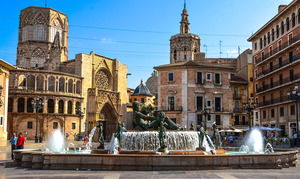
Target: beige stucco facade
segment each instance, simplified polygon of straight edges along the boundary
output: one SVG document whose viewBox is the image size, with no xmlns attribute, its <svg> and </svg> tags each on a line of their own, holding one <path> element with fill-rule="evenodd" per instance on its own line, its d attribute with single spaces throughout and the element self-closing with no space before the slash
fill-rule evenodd
<svg viewBox="0 0 300 179">
<path fill-rule="evenodd" d="M 9 77 L 9 71 L 13 69 L 14 69 L 14 67 L 6 62 L 0 59 L 0 146 L 5 146 L 8 137 L 7 124 L 7 118 L 8 100 L 8 95 Z"/>
<path fill-rule="evenodd" d="M 297 124 L 297 112 L 299 114 L 299 110 L 297 111 L 297 105 L 300 106 L 287 94 L 292 90 L 299 85 L 300 76 L 298 72 L 300 68 L 299 52 L 300 20 L 300 1 L 294 0 L 289 5 L 283 6 L 279 6 L 277 14 L 248 39 L 252 43 L 253 49 L 254 92 L 255 99 L 258 104 L 257 117 L 260 119 L 261 125 L 272 127 L 277 127 L 282 129 L 281 135 L 292 136 L 296 131 L 300 123 Z"/>
</svg>

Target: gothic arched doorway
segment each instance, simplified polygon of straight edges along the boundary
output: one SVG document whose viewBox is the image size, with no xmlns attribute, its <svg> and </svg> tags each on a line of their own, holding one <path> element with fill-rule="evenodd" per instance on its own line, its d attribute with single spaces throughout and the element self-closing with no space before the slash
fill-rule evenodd
<svg viewBox="0 0 300 179">
<path fill-rule="evenodd" d="M 116 114 L 115 110 L 111 104 L 107 103 L 102 107 L 100 114 L 99 113 L 100 117 L 99 115 L 101 121 L 103 121 L 104 136 L 105 140 L 110 140 L 112 136 L 112 134 L 116 132 L 117 128 L 118 118 L 117 112 Z"/>
</svg>

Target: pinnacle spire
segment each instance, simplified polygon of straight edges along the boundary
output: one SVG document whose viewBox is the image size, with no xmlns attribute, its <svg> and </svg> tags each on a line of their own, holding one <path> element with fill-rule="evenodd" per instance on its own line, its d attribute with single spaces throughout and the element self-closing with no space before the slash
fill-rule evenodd
<svg viewBox="0 0 300 179">
<path fill-rule="evenodd" d="M 181 34 L 185 34 L 190 33 L 190 27 L 189 29 L 190 22 L 189 24 L 188 15 L 189 17 L 186 7 L 186 0 L 184 0 L 184 8 L 181 15 L 182 17 L 180 24 L 181 24 L 180 27 L 180 32 Z"/>
</svg>

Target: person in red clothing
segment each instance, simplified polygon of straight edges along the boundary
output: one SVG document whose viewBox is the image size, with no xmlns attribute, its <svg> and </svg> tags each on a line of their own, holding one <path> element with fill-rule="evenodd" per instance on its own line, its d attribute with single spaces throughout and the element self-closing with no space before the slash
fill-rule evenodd
<svg viewBox="0 0 300 179">
<path fill-rule="evenodd" d="M 16 146 L 17 144 L 17 149 L 24 149 L 24 145 L 26 141 L 25 137 L 21 134 L 23 133 L 19 133 L 18 140 L 17 138 L 17 142 Z"/>
</svg>

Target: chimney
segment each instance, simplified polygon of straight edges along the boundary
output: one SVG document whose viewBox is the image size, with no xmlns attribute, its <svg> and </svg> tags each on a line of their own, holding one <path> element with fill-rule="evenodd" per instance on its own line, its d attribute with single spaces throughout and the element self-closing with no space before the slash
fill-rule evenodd
<svg viewBox="0 0 300 179">
<path fill-rule="evenodd" d="M 279 5 L 278 9 L 278 13 L 282 12 L 287 6 L 288 5 Z"/>
</svg>

